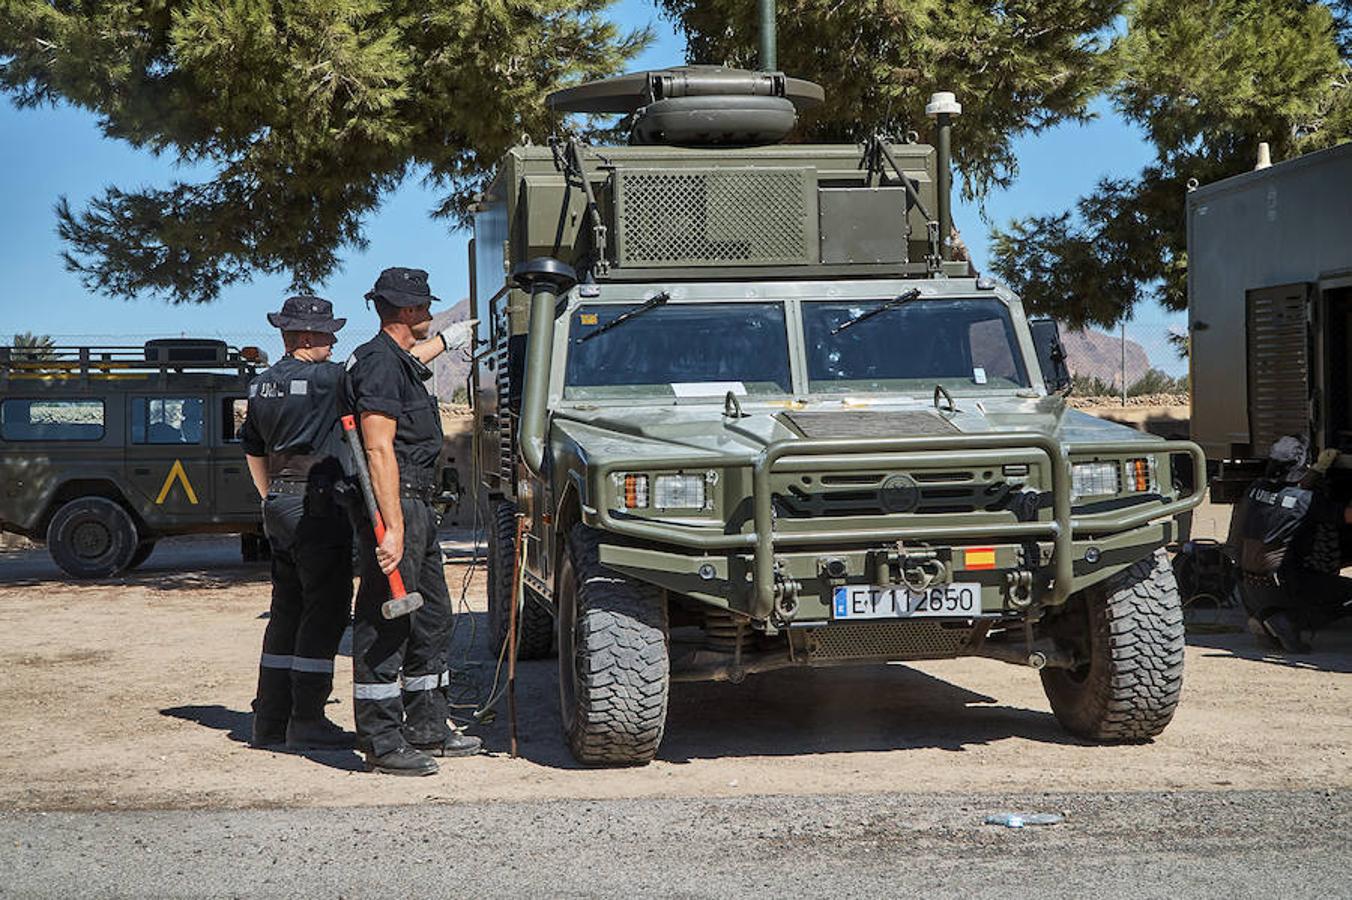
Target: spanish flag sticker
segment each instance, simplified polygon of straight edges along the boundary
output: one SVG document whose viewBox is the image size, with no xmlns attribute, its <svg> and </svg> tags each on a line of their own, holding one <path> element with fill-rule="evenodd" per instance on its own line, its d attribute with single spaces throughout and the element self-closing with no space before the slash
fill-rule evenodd
<svg viewBox="0 0 1352 900">
<path fill-rule="evenodd" d="M 996 568 L 995 549 L 990 547 L 983 548 L 967 548 L 964 552 L 965 570 L 987 570 Z"/>
</svg>

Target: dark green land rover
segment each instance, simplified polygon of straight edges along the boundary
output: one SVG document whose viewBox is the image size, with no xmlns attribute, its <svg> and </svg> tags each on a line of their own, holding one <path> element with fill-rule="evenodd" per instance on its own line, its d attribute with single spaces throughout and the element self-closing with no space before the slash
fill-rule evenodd
<svg viewBox="0 0 1352 900">
<path fill-rule="evenodd" d="M 249 381 L 266 365 L 266 357 L 256 348 L 235 349 L 218 340 L 167 339 L 147 341 L 143 346 L 94 346 L 39 348 L 0 348 L 0 529 L 45 542 L 55 562 L 72 577 L 104 577 L 140 565 L 161 537 L 206 532 L 240 533 L 246 561 L 264 554 L 259 503 L 235 432 L 244 416 Z"/>
</svg>

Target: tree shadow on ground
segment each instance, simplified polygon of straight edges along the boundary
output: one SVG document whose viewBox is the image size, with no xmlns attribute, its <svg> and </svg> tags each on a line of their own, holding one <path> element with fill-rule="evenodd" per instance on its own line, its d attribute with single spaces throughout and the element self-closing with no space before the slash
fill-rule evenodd
<svg viewBox="0 0 1352 900">
<path fill-rule="evenodd" d="M 657 759 L 674 762 L 749 756 L 783 756 L 935 748 L 958 751 L 1015 737 L 1051 744 L 1093 746 L 1069 736 L 1048 712 L 1000 704 L 998 699 L 969 690 L 901 664 L 824 668 L 793 668 L 750 676 L 741 684 L 704 682 L 672 684 L 666 730 Z M 572 757 L 562 736 L 557 684 L 557 659 L 518 662 L 516 687 L 519 753 L 534 763 L 554 768 L 582 768 Z M 457 633 L 475 632 L 474 647 L 463 637 L 452 655 L 451 670 L 465 673 L 476 686 L 479 700 L 488 695 L 497 660 L 487 651 L 485 614 L 474 612 L 475 622 L 458 624 Z M 507 699 L 502 697 L 492 724 L 471 728 L 492 752 L 508 752 Z M 1019 675 L 1036 678 L 1029 670 Z"/>
<path fill-rule="evenodd" d="M 217 704 L 172 707 L 159 710 L 161 715 L 193 722 L 213 730 L 222 731 L 228 740 L 247 744 L 252 736 L 253 712 L 233 710 Z M 353 750 L 292 751 L 279 747 L 266 749 L 259 752 L 272 752 L 298 756 L 327 767 L 343 771 L 364 771 L 364 763 L 361 757 Z"/>
<path fill-rule="evenodd" d="M 266 587 L 271 577 L 268 563 L 245 563 L 241 561 L 238 537 L 213 537 L 207 538 L 166 539 L 157 546 L 148 560 L 135 570 L 104 579 L 78 579 L 68 575 L 53 562 L 45 549 L 12 550 L 0 554 L 0 583 L 7 587 L 41 587 L 51 585 L 85 585 L 109 588 L 137 587 L 163 591 L 210 589 L 255 584 Z"/>
</svg>

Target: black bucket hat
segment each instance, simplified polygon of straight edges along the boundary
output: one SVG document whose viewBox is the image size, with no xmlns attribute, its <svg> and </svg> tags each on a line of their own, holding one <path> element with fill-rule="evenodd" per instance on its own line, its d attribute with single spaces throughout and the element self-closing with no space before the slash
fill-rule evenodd
<svg viewBox="0 0 1352 900">
<path fill-rule="evenodd" d="M 396 306 L 409 307 L 441 301 L 431 294 L 428 282 L 428 273 L 420 269 L 393 267 L 382 271 L 372 290 L 365 294 L 365 298 L 369 301 L 380 299 Z"/>
<path fill-rule="evenodd" d="M 332 304 L 328 300 L 311 296 L 292 296 L 285 301 L 280 312 L 268 313 L 267 317 L 270 324 L 284 331 L 299 331 L 320 332 L 334 334 L 346 324 L 346 318 L 334 318 Z"/>
</svg>

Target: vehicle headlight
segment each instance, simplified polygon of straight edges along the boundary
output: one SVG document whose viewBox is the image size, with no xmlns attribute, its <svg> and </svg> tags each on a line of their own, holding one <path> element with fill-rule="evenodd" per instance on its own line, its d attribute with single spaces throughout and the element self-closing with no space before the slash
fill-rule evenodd
<svg viewBox="0 0 1352 900">
<path fill-rule="evenodd" d="M 1088 496 L 1105 496 L 1119 494 L 1120 476 L 1119 462 L 1114 461 L 1072 463 L 1072 498 L 1077 499 Z"/>
<path fill-rule="evenodd" d="M 1128 459 L 1125 463 L 1125 476 L 1124 487 L 1126 492 L 1140 493 L 1155 492 L 1157 483 L 1154 457 Z"/>
<path fill-rule="evenodd" d="M 706 480 L 704 475 L 677 474 L 656 476 L 653 487 L 653 504 L 657 509 L 704 509 L 706 501 Z"/>
</svg>

